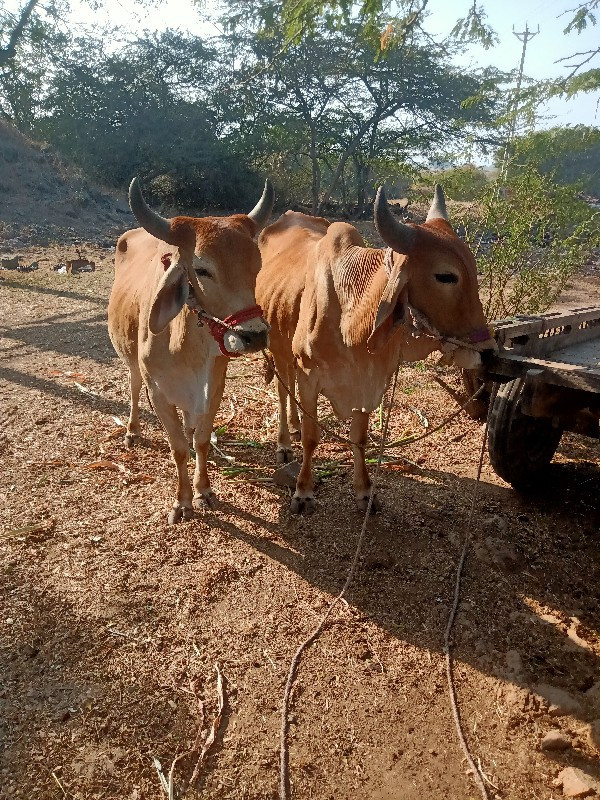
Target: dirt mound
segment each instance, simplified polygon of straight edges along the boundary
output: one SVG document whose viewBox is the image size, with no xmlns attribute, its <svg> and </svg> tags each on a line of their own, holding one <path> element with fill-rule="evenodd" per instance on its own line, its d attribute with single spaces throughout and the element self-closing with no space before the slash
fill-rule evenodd
<svg viewBox="0 0 600 800">
<path fill-rule="evenodd" d="M 44 246 L 53 241 L 72 243 L 81 240 L 113 244 L 115 235 L 130 227 L 133 221 L 124 198 L 118 199 L 105 191 L 101 191 L 63 162 L 47 145 L 31 142 L 7 121 L 0 121 L 0 248 L 9 249 L 24 244 L 37 244 Z"/>
</svg>

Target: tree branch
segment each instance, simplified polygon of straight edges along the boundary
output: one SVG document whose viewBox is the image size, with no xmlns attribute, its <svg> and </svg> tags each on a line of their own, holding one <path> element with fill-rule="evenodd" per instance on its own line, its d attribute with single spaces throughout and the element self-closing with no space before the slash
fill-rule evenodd
<svg viewBox="0 0 600 800">
<path fill-rule="evenodd" d="M 0 66 L 5 65 L 9 60 L 13 58 L 16 52 L 16 46 L 30 18 L 33 11 L 39 0 L 30 0 L 23 9 L 20 17 L 18 21 L 10 35 L 8 45 L 4 48 L 0 49 Z"/>
</svg>

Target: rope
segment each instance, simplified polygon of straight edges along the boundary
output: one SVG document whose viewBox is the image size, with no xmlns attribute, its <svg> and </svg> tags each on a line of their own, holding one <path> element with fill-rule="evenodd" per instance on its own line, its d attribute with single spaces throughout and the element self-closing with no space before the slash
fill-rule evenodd
<svg viewBox="0 0 600 800">
<path fill-rule="evenodd" d="M 384 449 L 388 449 L 405 446 L 429 437 L 443 428 L 461 414 L 472 401 L 478 398 L 480 394 L 484 391 L 486 385 L 482 385 L 477 391 L 464 402 L 460 404 L 458 410 L 442 420 L 438 425 L 419 435 L 412 435 L 404 439 L 382 445 Z M 349 445 L 360 446 L 347 437 L 341 436 L 318 420 L 314 415 L 304 409 L 302 405 L 296 397 L 294 393 L 281 377 L 273 362 L 270 361 L 263 349 L 262 354 L 265 361 L 272 370 L 277 379 L 283 387 L 291 400 L 302 413 L 305 414 L 327 432 L 328 436 L 342 444 Z M 400 364 L 395 373 L 397 379 Z M 460 400 L 453 398 L 458 404 Z M 374 452 L 370 449 L 369 453 Z"/>
<path fill-rule="evenodd" d="M 291 662 L 283 698 L 281 717 L 280 740 L 280 779 L 279 794 L 280 800 L 289 800 L 291 796 L 288 737 L 289 725 L 289 710 L 290 698 L 297 671 L 302 655 L 307 648 L 318 638 L 336 605 L 343 599 L 355 574 L 365 534 L 379 475 L 385 440 L 387 435 L 396 388 L 399 369 L 399 365 L 395 373 L 380 447 L 377 465 L 373 478 L 367 506 L 361 530 L 358 539 L 352 563 L 349 569 L 343 588 L 330 604 L 326 612 L 317 626 L 298 648 Z"/>
<path fill-rule="evenodd" d="M 484 781 L 485 777 L 480 767 L 474 761 L 464 734 L 457 699 L 456 689 L 454 681 L 451 636 L 460 598 L 461 582 L 464 565 L 471 536 L 471 525 L 479 489 L 489 425 L 486 421 L 478 466 L 477 476 L 466 527 L 466 534 L 457 568 L 453 602 L 446 627 L 444 638 L 444 652 L 446 656 L 446 672 L 450 704 L 457 734 L 463 751 L 483 800 L 490 800 Z M 494 384 L 489 406 L 493 405 L 499 384 Z"/>
<path fill-rule="evenodd" d="M 454 412 L 432 429 L 422 434 L 386 444 L 387 436 L 400 364 L 395 373 L 383 431 L 379 447 L 377 463 L 365 515 L 352 562 L 342 589 L 330 604 L 318 625 L 299 646 L 290 664 L 282 705 L 280 735 L 280 773 L 279 800 L 291 800 L 288 735 L 289 729 L 289 707 L 291 694 L 302 655 L 321 634 L 334 608 L 343 598 L 354 576 L 361 550 L 380 470 L 384 449 L 406 446 L 436 433 L 463 412 L 465 408 L 484 391 L 484 384 Z M 490 800 L 484 781 L 485 775 L 473 759 L 463 731 L 454 681 L 452 653 L 450 639 L 460 598 L 461 579 L 470 539 L 471 525 L 479 489 L 489 425 L 486 422 L 478 466 L 477 476 L 467 523 L 467 531 L 457 569 L 453 603 L 445 630 L 443 650 L 446 656 L 446 672 L 451 710 L 459 741 L 483 800 Z M 318 420 L 302 406 L 263 351 L 263 356 L 295 405 L 318 424 Z M 333 431 L 327 430 L 332 437 L 345 444 L 352 444 L 351 440 L 341 437 Z M 494 402 L 498 387 L 495 383 L 489 405 Z"/>
</svg>

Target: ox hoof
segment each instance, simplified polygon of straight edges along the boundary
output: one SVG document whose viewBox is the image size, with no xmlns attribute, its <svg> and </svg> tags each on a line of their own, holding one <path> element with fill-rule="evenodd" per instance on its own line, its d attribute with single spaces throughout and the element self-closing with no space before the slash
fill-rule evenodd
<svg viewBox="0 0 600 800">
<path fill-rule="evenodd" d="M 309 496 L 307 497 L 302 497 L 294 496 L 291 502 L 290 509 L 291 513 L 298 515 L 300 514 L 311 515 L 315 510 L 315 502 L 314 497 Z"/>
<path fill-rule="evenodd" d="M 133 447 L 141 442 L 141 435 L 133 432 L 128 432 L 125 436 L 125 443 L 127 448 L 129 449 Z"/>
<path fill-rule="evenodd" d="M 282 447 L 277 449 L 276 454 L 276 463 L 282 465 L 291 462 L 295 460 L 293 452 L 291 448 L 284 448 Z"/>
<path fill-rule="evenodd" d="M 363 496 L 356 496 L 357 509 L 362 512 L 366 512 L 368 506 L 369 498 L 369 494 Z M 380 512 L 382 507 L 377 494 L 375 493 L 371 504 L 370 513 L 373 514 Z"/>
<path fill-rule="evenodd" d="M 290 430 L 290 436 L 291 440 L 297 442 L 301 441 L 301 432 L 298 430 Z"/>
<path fill-rule="evenodd" d="M 199 510 L 205 508 L 212 510 L 218 508 L 219 502 L 215 494 L 211 491 L 206 491 L 208 492 L 195 494 L 193 500 L 194 507 Z"/>
<path fill-rule="evenodd" d="M 177 523 L 181 521 L 187 521 L 192 519 L 194 513 L 193 509 L 185 506 L 175 506 L 170 512 L 168 516 L 168 524 L 172 525 Z"/>
</svg>

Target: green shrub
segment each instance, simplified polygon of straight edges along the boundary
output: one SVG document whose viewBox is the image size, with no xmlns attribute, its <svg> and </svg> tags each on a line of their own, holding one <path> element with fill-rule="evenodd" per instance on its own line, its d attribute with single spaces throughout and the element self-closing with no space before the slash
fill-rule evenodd
<svg viewBox="0 0 600 800">
<path fill-rule="evenodd" d="M 465 201 L 473 201 L 481 196 L 489 182 L 483 169 L 470 164 L 462 166 L 454 167 L 430 173 L 427 177 L 428 181 L 441 184 L 447 197 L 452 200 Z"/>
<path fill-rule="evenodd" d="M 576 188 L 557 185 L 531 167 L 525 167 L 502 187 L 496 182 L 488 184 L 479 202 L 479 220 L 463 220 L 465 239 L 475 254 L 481 279 L 480 291 L 487 319 L 499 319 L 521 313 L 542 313 L 555 303 L 570 278 L 585 265 L 595 249 L 600 247 L 600 215 L 578 198 Z"/>
</svg>

